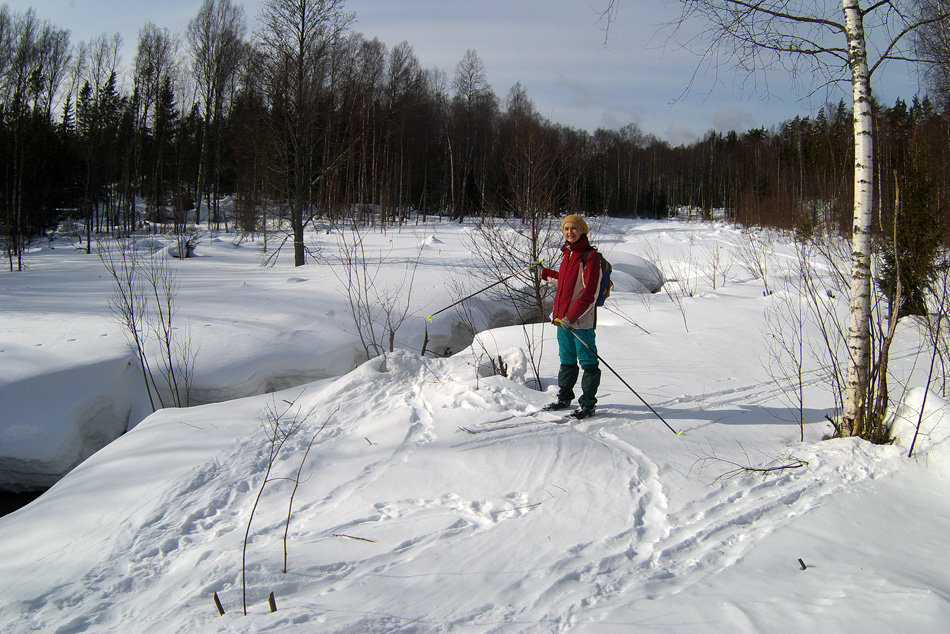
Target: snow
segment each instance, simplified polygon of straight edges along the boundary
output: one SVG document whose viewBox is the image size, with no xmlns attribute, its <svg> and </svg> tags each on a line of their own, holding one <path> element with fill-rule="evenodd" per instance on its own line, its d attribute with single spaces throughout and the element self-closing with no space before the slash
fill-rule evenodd
<svg viewBox="0 0 950 634">
<path fill-rule="evenodd" d="M 524 415 L 553 400 L 558 360 L 553 325 L 495 327 L 466 342 L 452 310 L 433 318 L 430 340 L 461 350 L 448 358 L 419 357 L 425 317 L 460 296 L 451 281 L 472 279 L 471 226 L 436 221 L 363 236 L 380 258 L 378 285 L 397 289 L 410 263 L 419 260 L 407 319 L 394 352 L 366 361 L 333 266 L 337 237 L 322 230 L 307 237 L 325 261 L 294 269 L 289 254 L 264 267 L 260 244 L 203 235 L 194 259 L 170 262 L 179 279 L 178 309 L 198 347 L 194 407 L 150 411 L 123 334 L 107 308 L 112 284 L 98 258 L 57 242 L 28 254 L 29 272 L 0 274 L 0 477 L 8 488 L 56 485 L 27 506 L 0 519 L 0 631 L 297 632 L 467 631 L 476 632 L 631 632 L 938 631 L 950 621 L 950 577 L 945 564 L 950 531 L 950 408 L 939 395 L 924 390 L 927 362 L 917 353 L 921 336 L 909 319 L 901 325 L 892 352 L 895 444 L 883 447 L 854 440 L 823 441 L 834 400 L 818 367 L 805 367 L 804 442 L 781 370 L 765 352 L 767 308 L 776 308 L 794 271 L 793 245 L 779 239 L 771 245 L 770 286 L 782 291 L 763 297 L 763 283 L 737 264 L 712 288 L 706 256 L 717 246 L 736 259 L 743 233 L 725 224 L 597 219 L 591 236 L 615 267 L 613 293 L 598 318 L 600 356 L 636 390 L 635 395 L 606 367 L 596 417 L 562 426 Z M 647 292 L 652 280 L 691 277 L 692 297 Z M 270 465 L 269 423 L 301 423 Z M 480 296 L 471 302 L 487 325 L 506 308 Z M 541 342 L 542 391 L 535 390 L 528 341 Z M 242 551 L 246 532 L 247 615 L 242 611 Z M 684 436 L 675 436 L 642 404 L 638 394 Z M 509 376 L 492 376 L 489 360 L 501 356 Z M 788 469 L 756 474 L 737 468 L 783 466 Z M 515 426 L 477 434 L 462 432 L 501 424 Z M 212 594 L 219 595 L 227 614 L 218 616 Z M 920 417 L 914 457 L 906 457 Z M 278 610 L 270 614 L 266 598 L 273 591 Z M 283 573 L 285 528 L 288 571 Z"/>
</svg>

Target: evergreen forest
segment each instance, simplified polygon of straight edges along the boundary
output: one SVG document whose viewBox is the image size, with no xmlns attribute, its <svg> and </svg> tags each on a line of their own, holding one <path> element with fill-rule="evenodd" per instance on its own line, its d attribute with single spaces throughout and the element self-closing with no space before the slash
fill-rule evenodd
<svg viewBox="0 0 950 634">
<path fill-rule="evenodd" d="M 341 3 L 318 3 L 328 9 L 321 15 L 282 15 L 274 2 L 258 33 L 248 33 L 243 9 L 229 2 L 206 2 L 182 35 L 148 24 L 142 26 L 128 70 L 120 63 L 121 37 L 104 35 L 89 42 L 71 43 L 70 32 L 25 13 L 0 10 L 0 229 L 10 271 L 21 267 L 27 245 L 67 226 L 88 244 L 101 234 L 145 230 L 187 232 L 197 219 L 207 217 L 214 228 L 252 235 L 276 227 L 296 235 L 315 218 L 385 225 L 402 222 L 412 215 L 440 214 L 454 219 L 566 214 L 661 217 L 674 213 L 707 217 L 722 214 L 734 222 L 811 231 L 819 225 L 847 230 L 851 221 L 853 184 L 853 115 L 844 101 L 769 128 L 709 133 L 695 142 L 675 147 L 631 124 L 616 130 L 581 131 L 539 116 L 525 88 L 517 83 L 502 97 L 488 84 L 484 64 L 476 51 L 469 50 L 451 74 L 422 67 L 409 42 L 391 47 L 354 31 Z M 888 234 L 895 207 L 902 205 L 902 223 L 931 242 L 942 240 L 950 179 L 950 111 L 946 97 L 937 94 L 875 104 L 875 227 Z M 295 24 L 311 28 L 296 42 L 292 36 Z M 218 203 L 228 196 L 227 214 Z"/>
</svg>

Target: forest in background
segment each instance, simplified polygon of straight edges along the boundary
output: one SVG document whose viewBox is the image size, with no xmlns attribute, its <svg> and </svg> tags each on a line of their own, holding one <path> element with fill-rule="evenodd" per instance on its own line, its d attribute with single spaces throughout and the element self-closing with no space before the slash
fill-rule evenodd
<svg viewBox="0 0 950 634">
<path fill-rule="evenodd" d="M 450 77 L 442 70 L 422 68 L 409 42 L 390 48 L 350 29 L 352 20 L 338 0 L 315 3 L 312 13 L 296 13 L 291 2 L 272 1 L 263 14 L 260 31 L 249 35 L 243 8 L 228 1 L 207 0 L 181 36 L 147 23 L 141 30 L 130 69 L 121 68 L 119 35 L 70 44 L 70 33 L 35 17 L 0 9 L 0 220 L 10 270 L 21 267 L 24 248 L 68 219 L 85 234 L 86 244 L 102 232 L 125 233 L 145 226 L 182 233 L 207 212 L 213 227 L 253 234 L 272 226 L 285 227 L 296 239 L 312 218 L 386 224 L 401 222 L 412 213 L 448 215 L 452 218 L 581 214 L 662 217 L 682 208 L 703 217 L 723 208 L 729 219 L 745 224 L 809 230 L 819 226 L 850 227 L 853 202 L 853 131 L 851 110 L 842 102 L 773 127 L 723 133 L 711 131 L 694 143 L 674 147 L 631 124 L 617 130 L 578 131 L 538 115 L 525 88 L 517 83 L 501 99 L 488 83 L 483 62 L 475 50 L 468 51 Z M 949 179 L 950 113 L 945 96 L 938 95 L 875 105 L 875 207 L 878 229 L 887 234 L 898 203 L 907 232 L 940 240 Z M 234 197 L 233 217 L 217 206 L 224 196 Z M 301 239 L 296 262 L 305 258 Z"/>
</svg>

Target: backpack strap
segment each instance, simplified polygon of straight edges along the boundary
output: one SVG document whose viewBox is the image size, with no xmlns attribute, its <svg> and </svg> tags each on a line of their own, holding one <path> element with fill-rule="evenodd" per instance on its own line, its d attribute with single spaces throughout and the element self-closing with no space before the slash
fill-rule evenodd
<svg viewBox="0 0 950 634">
<path fill-rule="evenodd" d="M 582 257 L 582 261 L 581 263 L 582 269 L 586 269 L 586 266 L 589 254 L 592 251 L 597 251 L 596 246 L 588 245 Z M 603 273 L 601 269 L 598 279 L 597 284 L 599 293 L 599 287 L 601 279 Z M 595 305 L 596 303 L 596 295 L 595 297 Z"/>
<path fill-rule="evenodd" d="M 596 249 L 593 245 L 588 245 L 582 257 L 582 263 L 585 267 L 587 262 L 589 253 L 592 251 L 596 251 Z"/>
</svg>

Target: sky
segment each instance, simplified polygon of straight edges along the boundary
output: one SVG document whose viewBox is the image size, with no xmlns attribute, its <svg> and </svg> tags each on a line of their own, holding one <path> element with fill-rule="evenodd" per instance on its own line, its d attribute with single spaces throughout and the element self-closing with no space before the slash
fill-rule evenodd
<svg viewBox="0 0 950 634">
<path fill-rule="evenodd" d="M 621 0 L 608 33 L 601 15 L 609 0 L 346 0 L 345 9 L 357 16 L 353 28 L 368 38 L 377 37 L 390 48 L 404 40 L 412 46 L 423 68 L 443 69 L 450 78 L 468 48 L 476 51 L 484 62 L 491 87 L 502 101 L 516 81 L 522 84 L 540 114 L 555 122 L 590 131 L 600 128 L 617 129 L 629 123 L 674 144 L 691 142 L 711 130 L 725 131 L 774 126 L 799 115 L 814 114 L 825 102 L 850 101 L 850 94 L 838 89 L 813 91 L 813 85 L 797 85 L 787 72 L 778 71 L 751 80 L 729 68 L 712 69 L 700 66 L 700 58 L 670 39 L 666 25 L 679 14 L 679 1 Z M 31 6 L 40 17 L 71 31 L 74 44 L 104 33 L 121 33 L 126 44 L 125 64 L 131 62 L 139 28 L 149 21 L 181 34 L 202 3 L 198 0 L 6 0 L 9 7 L 20 12 Z M 906 68 L 892 67 L 878 75 L 874 87 L 877 97 L 887 104 L 899 96 L 910 100 L 919 90 L 915 75 Z M 253 31 L 263 0 L 245 0 L 243 4 Z"/>
</svg>

